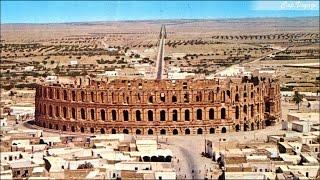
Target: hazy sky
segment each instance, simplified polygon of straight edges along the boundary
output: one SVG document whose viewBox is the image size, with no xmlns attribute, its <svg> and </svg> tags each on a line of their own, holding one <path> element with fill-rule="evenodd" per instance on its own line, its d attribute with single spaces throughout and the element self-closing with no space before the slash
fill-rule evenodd
<svg viewBox="0 0 320 180">
<path fill-rule="evenodd" d="M 95 1 L 93 2 L 85 1 L 12 1 L 1 1 L 1 23 L 41 23 L 64 22 L 98 21 L 119 20 L 138 20 L 161 19 L 193 19 L 226 18 L 261 17 L 285 17 L 308 16 L 319 16 L 319 3 L 316 1 L 302 1 L 299 3 L 291 1 L 280 1 L 271 3 L 262 1 L 200 1 L 124 1 L 120 2 L 114 1 Z"/>
</svg>

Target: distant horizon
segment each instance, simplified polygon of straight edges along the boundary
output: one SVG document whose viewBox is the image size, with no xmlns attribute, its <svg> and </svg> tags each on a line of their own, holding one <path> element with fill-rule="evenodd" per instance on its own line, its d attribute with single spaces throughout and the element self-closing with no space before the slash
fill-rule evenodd
<svg viewBox="0 0 320 180">
<path fill-rule="evenodd" d="M 288 17 L 282 16 L 284 17 L 252 17 L 226 18 L 217 18 L 197 19 L 182 19 L 184 18 L 176 19 L 141 19 L 133 20 L 135 19 L 129 20 L 111 20 L 91 21 L 87 21 L 61 22 L 42 22 L 36 23 L 38 22 L 33 23 L 25 22 L 27 23 L 22 22 L 14 23 L 1 23 L 1 25 L 5 25 L 26 24 L 35 24 L 33 25 L 40 24 L 63 24 L 82 23 L 98 23 L 117 22 L 133 22 L 138 21 L 136 22 L 149 21 L 189 21 L 187 20 L 194 21 L 205 21 L 224 20 L 236 20 L 255 19 L 288 19 L 307 18 L 319 18 L 320 16 L 302 16 Z"/>
<path fill-rule="evenodd" d="M 26 1 L 1 1 L 1 24 L 40 24 L 90 22 L 102 22 L 133 21 L 164 20 L 191 20 L 226 19 L 264 18 L 284 18 L 307 17 L 319 17 L 319 4 L 315 1 L 299 1 L 300 5 L 293 1 L 204 1 L 91 1 Z"/>
</svg>

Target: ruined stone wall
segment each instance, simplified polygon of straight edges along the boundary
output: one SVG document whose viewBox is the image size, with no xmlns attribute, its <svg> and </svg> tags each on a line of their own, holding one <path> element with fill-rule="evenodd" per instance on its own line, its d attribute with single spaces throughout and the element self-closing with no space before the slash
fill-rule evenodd
<svg viewBox="0 0 320 180">
<path fill-rule="evenodd" d="M 265 78 L 260 78 L 254 82 L 243 78 L 227 78 L 226 79 L 196 80 L 116 80 L 111 82 L 90 80 L 82 81 L 81 85 L 73 84 L 43 84 L 38 86 L 36 92 L 36 124 L 42 127 L 64 131 L 86 133 L 119 133 L 142 134 L 165 134 L 169 135 L 184 134 L 223 133 L 242 130 L 246 131 L 263 128 L 266 124 L 278 121 L 281 116 L 280 95 L 279 81 Z"/>
</svg>

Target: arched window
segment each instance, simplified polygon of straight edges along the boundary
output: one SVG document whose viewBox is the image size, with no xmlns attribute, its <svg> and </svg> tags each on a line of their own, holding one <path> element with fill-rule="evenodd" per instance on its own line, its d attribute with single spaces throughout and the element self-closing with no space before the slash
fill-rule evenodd
<svg viewBox="0 0 320 180">
<path fill-rule="evenodd" d="M 240 114 L 239 109 L 239 108 L 240 107 L 236 106 L 235 119 L 239 119 Z"/>
<path fill-rule="evenodd" d="M 225 102 L 225 91 L 222 91 L 221 96 L 222 96 L 221 99 L 222 102 Z"/>
<path fill-rule="evenodd" d="M 74 91 L 72 91 L 72 101 L 76 101 L 76 92 Z"/>
<path fill-rule="evenodd" d="M 251 105 L 251 117 L 254 117 L 254 105 Z"/>
<path fill-rule="evenodd" d="M 185 134 L 190 134 L 190 129 L 185 129 Z"/>
<path fill-rule="evenodd" d="M 221 133 L 226 133 L 226 128 L 224 126 L 221 130 Z"/>
<path fill-rule="evenodd" d="M 244 113 L 247 114 L 247 105 L 244 105 L 243 110 Z"/>
<path fill-rule="evenodd" d="M 153 130 L 151 129 L 148 130 L 148 135 L 152 135 L 153 134 Z"/>
<path fill-rule="evenodd" d="M 230 98 L 231 94 L 230 90 L 227 90 L 227 94 L 228 98 Z"/>
<path fill-rule="evenodd" d="M 94 133 L 95 131 L 95 129 L 94 128 L 90 128 L 90 133 Z"/>
<path fill-rule="evenodd" d="M 214 119 L 214 109 L 212 108 L 210 108 L 209 113 L 209 119 L 212 120 Z"/>
<path fill-rule="evenodd" d="M 160 100 L 163 102 L 165 102 L 165 93 L 160 93 Z"/>
<path fill-rule="evenodd" d="M 116 129 L 112 129 L 111 133 L 114 134 L 116 134 Z"/>
<path fill-rule="evenodd" d="M 149 103 L 153 103 L 153 96 L 149 96 Z"/>
<path fill-rule="evenodd" d="M 56 99 L 60 99 L 60 93 L 59 89 L 57 89 L 55 90 L 56 94 Z"/>
<path fill-rule="evenodd" d="M 95 118 L 95 114 L 94 109 L 92 109 L 90 110 L 91 116 L 91 120 L 94 120 Z"/>
<path fill-rule="evenodd" d="M 177 98 L 174 94 L 172 97 L 172 102 L 177 102 Z"/>
<path fill-rule="evenodd" d="M 53 128 L 51 123 L 49 123 L 49 129 L 52 129 Z"/>
<path fill-rule="evenodd" d="M 184 94 L 184 102 L 187 103 L 189 102 L 189 94 L 190 93 L 186 92 Z"/>
<path fill-rule="evenodd" d="M 75 127 L 73 125 L 71 128 L 72 133 L 73 132 L 75 132 Z"/>
<path fill-rule="evenodd" d="M 53 110 L 51 105 L 49 105 L 49 117 L 52 117 L 53 115 Z"/>
<path fill-rule="evenodd" d="M 81 101 L 84 102 L 85 100 L 85 92 L 83 91 L 81 91 Z"/>
<path fill-rule="evenodd" d="M 137 129 L 136 132 L 137 135 L 140 135 L 141 134 L 141 130 L 139 129 Z"/>
<path fill-rule="evenodd" d="M 86 117 L 85 113 L 85 109 L 83 108 L 81 108 L 81 114 L 80 112 L 81 116 L 81 120 L 82 118 L 84 120 Z"/>
<path fill-rule="evenodd" d="M 76 112 L 75 108 L 72 108 L 72 118 L 75 119 L 76 119 Z"/>
<path fill-rule="evenodd" d="M 210 128 L 209 132 L 210 134 L 214 134 L 215 132 L 215 128 Z"/>
<path fill-rule="evenodd" d="M 255 93 L 251 92 L 251 98 L 254 98 L 254 94 Z"/>
<path fill-rule="evenodd" d="M 235 102 L 239 102 L 239 95 L 237 93 L 235 96 Z"/>
<path fill-rule="evenodd" d="M 173 130 L 173 135 L 178 135 L 178 130 L 176 129 Z"/>
<path fill-rule="evenodd" d="M 65 125 L 63 125 L 63 131 L 66 131 L 67 129 Z"/>
<path fill-rule="evenodd" d="M 197 121 L 198 120 L 202 120 L 202 110 L 201 109 L 197 109 L 196 114 Z"/>
<path fill-rule="evenodd" d="M 225 119 L 226 117 L 226 109 L 225 108 L 221 108 L 221 119 Z"/>
<path fill-rule="evenodd" d="M 153 121 L 153 111 L 152 110 L 148 110 L 148 121 Z"/>
<path fill-rule="evenodd" d="M 254 123 L 251 123 L 251 129 L 253 132 L 254 128 L 255 130 Z"/>
<path fill-rule="evenodd" d="M 172 120 L 175 121 L 179 120 L 178 119 L 178 111 L 177 110 L 173 110 L 172 116 Z"/>
<path fill-rule="evenodd" d="M 104 93 L 102 92 L 101 91 L 100 96 L 101 102 L 104 103 Z"/>
<path fill-rule="evenodd" d="M 65 107 L 63 107 L 63 118 L 67 118 L 67 108 Z"/>
<path fill-rule="evenodd" d="M 208 97 L 209 102 L 214 102 L 214 92 L 212 91 L 210 91 Z"/>
<path fill-rule="evenodd" d="M 240 131 L 240 125 L 238 123 L 235 128 L 236 128 L 236 132 Z"/>
<path fill-rule="evenodd" d="M 247 97 L 247 93 L 244 93 L 243 96 L 245 99 Z"/>
<path fill-rule="evenodd" d="M 95 102 L 94 92 L 89 93 L 91 94 L 91 102 Z"/>
<path fill-rule="evenodd" d="M 203 132 L 204 131 L 200 128 L 197 129 L 197 134 L 202 134 Z"/>
<path fill-rule="evenodd" d="M 123 132 L 125 134 L 129 134 L 129 130 L 128 129 L 124 129 Z"/>
<path fill-rule="evenodd" d="M 102 109 L 100 111 L 101 120 L 105 121 L 106 120 L 105 111 L 106 110 Z"/>
<path fill-rule="evenodd" d="M 117 113 L 116 110 L 112 110 L 112 120 L 115 121 L 116 121 L 117 117 Z"/>
<path fill-rule="evenodd" d="M 160 121 L 165 121 L 166 119 L 166 114 L 165 110 L 161 110 L 160 113 Z"/>
<path fill-rule="evenodd" d="M 65 102 L 66 100 L 67 102 L 68 97 L 67 92 L 67 90 L 64 90 L 63 93 Z"/>
<path fill-rule="evenodd" d="M 140 110 L 136 110 L 136 121 L 141 121 L 141 111 Z"/>
<path fill-rule="evenodd" d="M 190 110 L 186 109 L 185 112 L 185 121 L 190 121 Z"/>
<path fill-rule="evenodd" d="M 60 115 L 60 110 L 59 106 L 56 106 L 55 113 L 56 113 L 56 117 L 59 117 Z"/>
<path fill-rule="evenodd" d="M 103 128 L 101 128 L 100 131 L 101 134 L 105 134 L 105 129 Z"/>
<path fill-rule="evenodd" d="M 160 132 L 161 135 L 165 135 L 166 134 L 166 130 L 165 129 L 161 129 Z"/>
<path fill-rule="evenodd" d="M 49 99 L 53 99 L 53 92 L 52 88 L 49 88 Z"/>
<path fill-rule="evenodd" d="M 43 115 L 46 115 L 47 109 L 46 110 L 46 105 L 44 103 L 43 108 Z"/>
<path fill-rule="evenodd" d="M 129 112 L 127 110 L 123 110 L 123 119 L 124 121 L 128 121 L 129 119 Z"/>
</svg>

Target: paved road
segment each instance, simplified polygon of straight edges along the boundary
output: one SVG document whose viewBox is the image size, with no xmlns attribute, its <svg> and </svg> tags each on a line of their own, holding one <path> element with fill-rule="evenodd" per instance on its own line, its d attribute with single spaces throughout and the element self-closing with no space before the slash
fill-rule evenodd
<svg viewBox="0 0 320 180">
<path fill-rule="evenodd" d="M 159 49 L 157 57 L 157 70 L 156 79 L 160 80 L 160 79 L 164 78 L 161 76 L 163 76 L 164 68 L 164 53 L 165 37 L 165 28 L 161 28 L 159 44 Z"/>
</svg>

